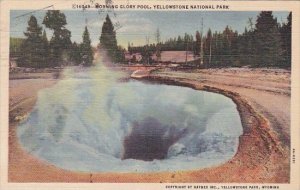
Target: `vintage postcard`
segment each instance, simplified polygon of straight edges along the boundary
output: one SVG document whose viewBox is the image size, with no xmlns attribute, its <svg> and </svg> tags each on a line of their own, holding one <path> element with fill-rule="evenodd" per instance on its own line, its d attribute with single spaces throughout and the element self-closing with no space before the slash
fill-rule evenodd
<svg viewBox="0 0 300 190">
<path fill-rule="evenodd" d="M 234 189 L 259 189 L 263 190 L 280 189 L 299 190 L 299 185 L 300 67 L 299 51 L 300 41 L 300 1 L 242 1 L 169 1 L 93 0 L 71 1 L 18 1 L 1 1 L 1 121 L 1 189 L 205 189 L 229 190 Z"/>
</svg>

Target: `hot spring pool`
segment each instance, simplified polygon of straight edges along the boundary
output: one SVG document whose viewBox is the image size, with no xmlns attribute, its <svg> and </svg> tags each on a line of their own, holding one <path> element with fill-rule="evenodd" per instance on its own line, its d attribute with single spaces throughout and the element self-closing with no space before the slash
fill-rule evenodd
<svg viewBox="0 0 300 190">
<path fill-rule="evenodd" d="M 92 70 L 76 71 L 72 69 L 67 70 L 64 78 L 51 88 L 40 90 L 36 104 L 28 119 L 18 126 L 18 137 L 23 147 L 29 152 L 37 157 L 61 168 L 75 171 L 98 172 L 147 172 L 170 171 L 198 169 L 221 164 L 232 158 L 237 150 L 239 137 L 242 133 L 242 127 L 239 114 L 233 101 L 222 95 L 203 91 L 199 91 L 184 87 L 152 84 L 147 84 L 137 81 L 117 82 L 117 77 L 102 68 Z"/>
</svg>

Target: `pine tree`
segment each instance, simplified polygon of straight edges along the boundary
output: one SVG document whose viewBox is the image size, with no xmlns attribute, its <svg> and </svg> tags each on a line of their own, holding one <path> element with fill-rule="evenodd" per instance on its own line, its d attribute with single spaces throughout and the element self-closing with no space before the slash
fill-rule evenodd
<svg viewBox="0 0 300 190">
<path fill-rule="evenodd" d="M 65 15 L 58 10 L 48 10 L 44 18 L 43 23 L 46 27 L 52 30 L 53 30 L 53 35 L 50 41 L 51 55 L 51 60 L 54 66 L 60 66 L 63 64 L 62 61 L 66 61 L 69 59 L 69 55 L 72 43 L 70 39 L 71 37 L 71 32 L 65 28 L 66 23 L 67 24 Z"/>
<path fill-rule="evenodd" d="M 70 58 L 74 65 L 79 65 L 81 62 L 81 52 L 80 45 L 78 45 L 75 41 L 72 45 L 70 56 Z"/>
<path fill-rule="evenodd" d="M 235 35 L 231 28 L 228 26 L 226 26 L 225 31 L 224 29 L 222 38 L 223 45 L 222 58 L 224 66 L 231 66 L 232 62 L 233 48 L 232 49 L 234 36 Z"/>
<path fill-rule="evenodd" d="M 210 67 L 211 63 L 212 47 L 212 34 L 211 29 L 209 29 L 206 36 L 203 40 L 204 40 L 204 63 L 206 67 Z"/>
<path fill-rule="evenodd" d="M 280 29 L 282 44 L 283 53 L 283 57 L 284 63 L 280 66 L 287 67 L 291 67 L 291 36 L 292 18 L 292 13 L 290 12 L 287 19 L 288 21 L 288 22 L 283 24 L 283 25 Z"/>
<path fill-rule="evenodd" d="M 237 43 L 238 49 L 238 61 L 240 66 L 244 65 L 248 65 L 250 64 L 249 59 L 250 59 L 251 51 L 249 51 L 250 40 L 249 35 L 248 29 L 245 27 L 244 33 L 238 37 L 238 45 Z"/>
<path fill-rule="evenodd" d="M 116 32 L 114 31 L 114 27 L 108 14 L 107 15 L 105 21 L 103 24 L 102 28 L 102 32 L 100 38 L 100 43 L 103 48 L 107 50 L 108 54 L 113 60 L 114 61 L 116 61 L 116 52 L 118 48 L 117 43 L 116 36 Z"/>
<path fill-rule="evenodd" d="M 200 51 L 201 41 L 201 36 L 199 31 L 196 31 L 196 35 L 194 36 L 196 36 L 195 49 L 195 53 L 196 55 L 200 55 Z"/>
<path fill-rule="evenodd" d="M 282 50 L 280 32 L 279 34 L 277 19 L 274 18 L 271 11 L 263 11 L 258 15 L 257 19 L 254 32 L 255 40 L 255 50 L 256 48 L 255 58 L 256 66 L 279 66 L 282 61 Z"/>
<path fill-rule="evenodd" d="M 234 42 L 233 49 L 234 47 L 233 54 L 235 55 L 233 59 L 233 65 L 236 66 L 246 66 L 253 65 L 254 62 L 255 64 L 254 57 L 256 52 L 254 50 L 254 31 L 252 18 L 248 18 L 248 27 L 249 28 L 245 27 L 244 32 L 240 35 L 237 34 L 237 32 L 235 32 Z"/>
<path fill-rule="evenodd" d="M 214 33 L 212 36 L 212 58 L 210 67 L 216 67 L 218 60 L 218 44 L 217 37 L 218 39 L 218 34 L 219 33 L 215 32 Z"/>
<path fill-rule="evenodd" d="M 46 55 L 43 42 L 42 35 L 42 29 L 43 28 L 38 25 L 36 17 L 32 16 L 31 16 L 28 22 L 28 24 L 27 31 L 23 34 L 27 37 L 24 41 L 21 46 L 21 55 L 19 59 L 17 60 L 18 66 L 30 67 L 37 68 L 43 67 L 44 63 L 43 57 Z"/>
<path fill-rule="evenodd" d="M 42 36 L 43 49 L 44 53 L 42 54 L 44 54 L 43 59 L 43 65 L 44 67 L 48 67 L 49 65 L 48 66 L 49 56 L 49 43 L 47 37 L 46 31 L 44 29 Z"/>
<path fill-rule="evenodd" d="M 176 42 L 176 49 L 177 51 L 181 51 L 185 50 L 185 43 L 181 36 L 179 35 Z"/>
<path fill-rule="evenodd" d="M 82 42 L 80 50 L 82 51 L 80 52 L 81 58 L 81 62 L 82 62 L 84 66 L 91 66 L 93 61 L 93 53 L 91 45 L 91 41 L 89 33 L 87 28 L 86 26 L 83 35 L 83 42 Z"/>
<path fill-rule="evenodd" d="M 212 59 L 212 37 L 213 39 L 212 34 L 210 27 L 209 30 L 207 34 L 207 36 L 209 44 L 209 63 L 208 61 L 209 67 L 210 67 Z"/>
<path fill-rule="evenodd" d="M 157 62 L 161 61 L 161 51 L 160 36 L 160 32 L 158 27 L 155 34 L 156 43 L 157 41 L 156 48 L 156 52 Z"/>
</svg>

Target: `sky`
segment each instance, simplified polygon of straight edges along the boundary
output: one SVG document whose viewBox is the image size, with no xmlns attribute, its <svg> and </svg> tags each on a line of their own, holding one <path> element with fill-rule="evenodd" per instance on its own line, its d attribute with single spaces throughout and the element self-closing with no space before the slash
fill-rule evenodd
<svg viewBox="0 0 300 190">
<path fill-rule="evenodd" d="M 66 15 L 67 23 L 66 28 L 71 31 L 72 36 L 71 40 L 78 43 L 82 42 L 82 35 L 86 24 L 89 30 L 93 47 L 99 43 L 99 39 L 103 23 L 108 13 L 114 23 L 120 23 L 121 27 L 116 31 L 117 35 L 118 44 L 126 48 L 129 42 L 135 45 L 144 45 L 146 42 L 146 38 L 148 35 L 150 43 L 155 43 L 155 33 L 158 28 L 160 32 L 162 41 L 181 35 L 185 33 L 195 35 L 197 30 L 201 31 L 201 18 L 203 18 L 203 31 L 205 34 L 210 27 L 212 31 L 223 31 L 228 24 L 234 31 L 236 30 L 241 34 L 248 25 L 248 18 L 253 18 L 254 25 L 259 12 L 231 11 L 225 11 L 221 12 L 213 11 L 126 11 L 104 12 L 72 10 L 61 11 Z M 18 16 L 29 12 L 32 10 L 13 10 L 10 14 L 10 37 L 25 37 L 23 33 L 26 31 L 28 21 L 31 14 L 27 14 L 26 16 L 18 17 Z M 45 29 L 49 40 L 52 35 L 52 31 L 46 28 L 41 24 L 46 12 L 45 10 L 33 13 L 36 17 L 39 25 Z M 274 15 L 280 23 L 285 22 L 289 12 L 273 12 Z"/>
</svg>

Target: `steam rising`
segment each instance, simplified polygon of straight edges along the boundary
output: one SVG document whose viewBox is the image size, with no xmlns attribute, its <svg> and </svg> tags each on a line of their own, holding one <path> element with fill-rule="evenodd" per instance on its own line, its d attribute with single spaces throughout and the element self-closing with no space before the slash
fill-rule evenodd
<svg viewBox="0 0 300 190">
<path fill-rule="evenodd" d="M 98 57 L 94 68 L 69 68 L 65 70 L 63 79 L 51 88 L 41 90 L 35 107 L 27 121 L 18 126 L 18 136 L 25 149 L 39 158 L 64 169 L 80 171 L 143 172 L 184 170 L 197 169 L 223 163 L 228 160 L 235 154 L 238 144 L 238 138 L 242 133 L 240 118 L 235 105 L 230 99 L 218 94 L 200 91 L 182 87 L 162 85 L 145 84 L 137 81 L 118 82 L 119 77 L 123 77 L 123 73 L 109 70 L 105 65 L 108 61 Z"/>
</svg>

